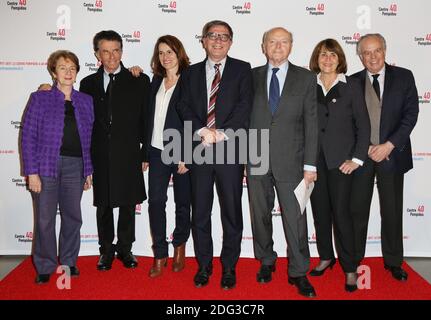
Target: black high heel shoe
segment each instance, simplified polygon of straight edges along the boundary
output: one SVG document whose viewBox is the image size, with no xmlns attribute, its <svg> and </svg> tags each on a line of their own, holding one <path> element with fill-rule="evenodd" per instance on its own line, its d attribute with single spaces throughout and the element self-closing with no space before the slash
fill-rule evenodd
<svg viewBox="0 0 431 320">
<path fill-rule="evenodd" d="M 332 271 L 332 269 L 336 262 L 336 261 L 335 257 L 333 260 L 332 258 L 328 266 L 321 270 L 317 270 L 315 267 L 314 269 L 310 271 L 309 275 L 312 276 L 322 276 L 324 273 L 326 269 L 330 268 Z"/>
</svg>

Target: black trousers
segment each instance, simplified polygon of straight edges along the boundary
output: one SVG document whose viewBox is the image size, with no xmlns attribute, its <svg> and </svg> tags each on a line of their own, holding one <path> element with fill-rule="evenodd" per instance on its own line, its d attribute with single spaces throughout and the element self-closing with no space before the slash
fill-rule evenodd
<svg viewBox="0 0 431 320">
<path fill-rule="evenodd" d="M 119 214 L 117 228 L 117 238 L 118 240 L 116 245 L 113 244 L 114 238 L 114 225 L 113 208 L 104 206 L 102 207 L 97 207 L 97 224 L 99 241 L 100 249 L 99 247 L 100 254 L 112 254 L 116 251 L 121 254 L 131 252 L 132 244 L 135 240 L 135 205 L 119 206 Z"/>
<path fill-rule="evenodd" d="M 217 241 L 222 241 L 222 250 L 220 256 L 222 264 L 224 268 L 235 268 L 237 262 L 240 254 L 243 228 L 242 207 L 241 199 L 243 190 L 243 174 L 244 166 L 237 164 L 208 164 L 198 165 L 194 164 L 191 171 L 192 187 L 192 232 L 196 257 L 200 266 L 207 266 L 212 263 L 213 255 L 213 243 L 211 233 L 211 219 L 214 195 L 214 183 L 215 183 L 219 199 L 221 219 L 223 231 L 223 239 L 217 239 Z"/>
<path fill-rule="evenodd" d="M 311 202 L 316 234 L 316 241 L 320 259 L 327 260 L 334 258 L 334 252 L 332 238 L 332 228 L 334 231 L 334 236 L 335 244 L 340 264 L 344 272 L 356 272 L 357 266 L 357 262 L 355 258 L 353 227 L 353 220 L 349 210 L 352 181 L 353 176 L 344 174 L 337 168 L 329 170 L 325 161 L 323 152 L 320 152 L 317 166 L 318 178 L 311 196 Z"/>
<path fill-rule="evenodd" d="M 351 210 L 354 221 L 355 251 L 357 261 L 360 261 L 364 258 L 367 238 L 367 233 L 370 210 L 374 187 L 375 177 L 377 181 L 377 187 L 379 195 L 381 222 L 381 238 L 382 252 L 385 264 L 392 266 L 401 266 L 403 259 L 403 234 L 402 221 L 403 199 L 403 188 L 404 174 L 387 172 L 384 171 L 379 164 L 370 159 L 366 159 L 363 167 L 355 171 L 352 186 Z"/>
<path fill-rule="evenodd" d="M 153 245 L 154 257 L 158 259 L 164 258 L 168 256 L 168 244 L 166 234 L 166 211 L 167 193 L 171 175 L 173 178 L 173 183 L 175 207 L 175 228 L 173 234 L 172 245 L 176 247 L 188 241 L 190 233 L 191 223 L 190 213 L 191 209 L 191 185 L 189 172 L 182 174 L 177 174 L 178 164 L 167 165 L 162 162 L 160 150 L 150 146 L 149 155 L 149 197 L 148 201 L 150 226 L 153 240 Z"/>
</svg>

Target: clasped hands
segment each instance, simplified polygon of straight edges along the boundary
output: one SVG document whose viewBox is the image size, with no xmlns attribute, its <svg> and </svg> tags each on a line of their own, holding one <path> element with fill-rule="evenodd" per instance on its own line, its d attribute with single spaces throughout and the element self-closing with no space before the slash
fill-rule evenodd
<svg viewBox="0 0 431 320">
<path fill-rule="evenodd" d="M 211 144 L 220 142 L 225 140 L 225 136 L 222 132 L 215 129 L 205 128 L 204 128 L 200 131 L 199 135 L 201 136 L 201 141 L 204 146 L 207 147 L 211 146 Z"/>
<path fill-rule="evenodd" d="M 368 155 L 372 160 L 376 162 L 380 162 L 384 160 L 389 160 L 389 156 L 392 151 L 395 147 L 390 141 L 385 142 L 385 143 L 377 145 L 373 145 L 369 146 Z"/>
</svg>

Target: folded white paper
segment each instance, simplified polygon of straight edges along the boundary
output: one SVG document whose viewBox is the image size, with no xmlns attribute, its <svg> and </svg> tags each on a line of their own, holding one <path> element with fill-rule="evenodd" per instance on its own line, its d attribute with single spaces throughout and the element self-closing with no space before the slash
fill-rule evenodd
<svg viewBox="0 0 431 320">
<path fill-rule="evenodd" d="M 314 182 L 310 183 L 308 187 L 307 187 L 304 179 L 302 179 L 302 180 L 295 189 L 294 192 L 299 205 L 300 206 L 301 214 L 303 214 L 309 199 L 314 188 Z"/>
</svg>

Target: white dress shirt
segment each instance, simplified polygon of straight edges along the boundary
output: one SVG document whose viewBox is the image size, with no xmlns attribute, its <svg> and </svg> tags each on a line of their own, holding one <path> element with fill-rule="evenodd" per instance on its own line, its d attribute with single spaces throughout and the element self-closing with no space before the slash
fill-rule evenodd
<svg viewBox="0 0 431 320">
<path fill-rule="evenodd" d="M 206 73 L 207 96 L 207 108 L 208 108 L 210 97 L 212 83 L 214 79 L 215 75 L 215 67 L 216 62 L 213 61 L 209 58 L 208 57 L 206 63 L 205 67 Z M 220 80 L 222 77 L 227 58 L 226 56 L 225 58 L 218 62 L 216 63 L 220 64 L 219 68 L 220 76 Z M 196 133 L 200 136 L 201 131 L 206 127 L 204 127 L 199 129 Z M 225 140 L 229 140 L 228 139 L 227 135 L 223 133 Z M 216 109 L 217 107 L 217 101 L 216 103 Z"/>
<path fill-rule="evenodd" d="M 279 84 L 279 88 L 280 96 L 281 96 L 284 85 L 288 70 L 289 63 L 287 61 L 277 67 L 280 68 L 276 74 Z M 269 92 L 270 84 L 273 72 L 272 69 L 275 67 L 270 63 L 268 61 L 267 80 L 267 94 L 269 98 Z"/>
<path fill-rule="evenodd" d="M 164 149 L 163 136 L 164 127 L 167 113 L 170 101 L 171 98 L 176 86 L 176 84 L 167 90 L 166 89 L 164 83 L 163 79 L 156 96 L 154 118 L 154 123 L 152 136 L 151 145 L 156 148 L 162 150 Z"/>
<path fill-rule="evenodd" d="M 109 74 L 104 68 L 103 79 L 104 77 L 104 88 L 105 92 L 106 92 L 110 79 Z M 114 81 L 115 79 L 115 75 L 118 74 L 121 70 L 121 65 L 113 72 L 114 74 Z"/>
<path fill-rule="evenodd" d="M 368 71 L 367 70 L 367 74 L 370 80 L 371 84 L 373 83 L 374 79 L 372 76 L 375 74 L 379 74 L 379 76 L 377 79 L 379 83 L 380 91 L 380 101 L 382 101 L 383 93 L 384 89 L 385 73 L 385 64 L 382 69 L 379 72 L 375 73 L 371 73 Z"/>
</svg>

